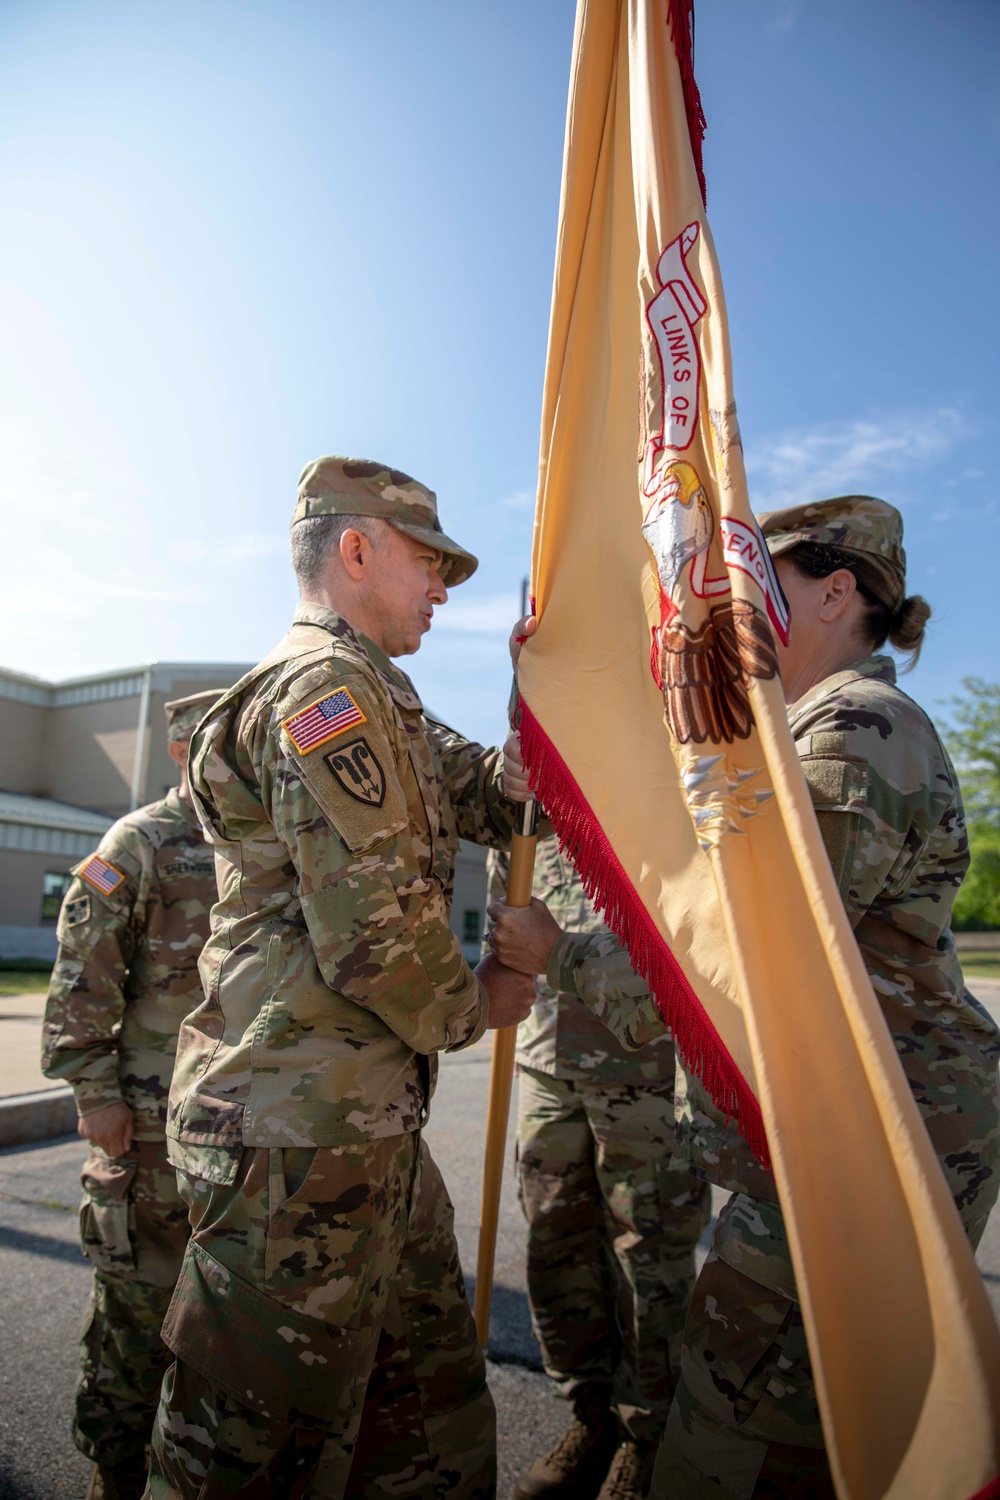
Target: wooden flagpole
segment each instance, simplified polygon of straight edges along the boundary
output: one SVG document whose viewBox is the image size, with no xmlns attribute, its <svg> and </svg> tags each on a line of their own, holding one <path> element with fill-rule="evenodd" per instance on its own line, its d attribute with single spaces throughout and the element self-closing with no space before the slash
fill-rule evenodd
<svg viewBox="0 0 1000 1500">
<path fill-rule="evenodd" d="M 486 1348 L 488 1341 L 497 1230 L 514 1066 L 517 1026 L 494 1031 L 489 1092 L 474 1308 L 474 1320 L 481 1347 Z M 530 906 L 537 835 L 537 804 L 532 800 L 521 804 L 521 827 L 513 834 L 506 900 L 511 907 Z"/>
</svg>

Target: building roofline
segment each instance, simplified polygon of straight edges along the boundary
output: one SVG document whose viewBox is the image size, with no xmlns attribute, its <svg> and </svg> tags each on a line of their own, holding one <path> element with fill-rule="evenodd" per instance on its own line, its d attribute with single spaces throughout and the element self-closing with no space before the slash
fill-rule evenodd
<svg viewBox="0 0 1000 1500">
<path fill-rule="evenodd" d="M 154 693 L 172 693 L 175 680 L 220 684 L 220 689 L 238 680 L 251 668 L 252 662 L 186 662 L 154 661 L 142 664 L 51 682 L 0 667 L 0 698 L 18 701 L 46 709 L 60 709 L 98 701 L 141 696 L 146 686 Z"/>
<path fill-rule="evenodd" d="M 188 669 L 195 675 L 233 670 L 241 674 L 253 663 L 220 661 L 175 661 L 155 659 L 148 661 L 66 679 L 51 680 L 0 665 L 0 676 L 10 678 L 38 688 L 58 690 L 144 674 L 147 670 L 180 672 Z"/>
<path fill-rule="evenodd" d="M 0 823 L 15 823 L 29 826 L 50 828 L 76 832 L 103 833 L 115 821 L 109 815 L 51 798 L 41 798 L 0 788 Z"/>
</svg>

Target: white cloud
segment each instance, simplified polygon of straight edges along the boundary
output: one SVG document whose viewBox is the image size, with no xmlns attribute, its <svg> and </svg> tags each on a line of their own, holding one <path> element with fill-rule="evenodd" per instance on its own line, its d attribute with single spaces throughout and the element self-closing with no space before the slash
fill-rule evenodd
<svg viewBox="0 0 1000 1500">
<path fill-rule="evenodd" d="M 908 475 L 949 452 L 967 429 L 962 414 L 948 407 L 920 413 L 898 414 L 875 419 L 794 429 L 750 446 L 746 457 L 754 509 L 761 510 L 852 491 L 871 492 L 887 477 Z"/>
</svg>

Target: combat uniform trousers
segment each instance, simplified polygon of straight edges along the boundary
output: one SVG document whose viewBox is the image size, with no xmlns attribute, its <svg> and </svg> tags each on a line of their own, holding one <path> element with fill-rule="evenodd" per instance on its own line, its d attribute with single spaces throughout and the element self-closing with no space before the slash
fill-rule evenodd
<svg viewBox="0 0 1000 1500">
<path fill-rule="evenodd" d="M 115 1467 L 141 1454 L 150 1440 L 162 1376 L 173 1358 L 161 1339 L 160 1330 L 183 1259 L 189 1233 L 187 1209 L 177 1190 L 176 1172 L 167 1160 L 165 1140 L 136 1141 L 124 1157 L 111 1157 L 93 1146 L 82 1171 L 81 1238 L 84 1250 L 94 1267 L 93 1284 L 81 1335 L 81 1372 L 76 1394 L 73 1435 L 77 1448 L 102 1466 Z"/>
<path fill-rule="evenodd" d="M 518 1138 L 518 1189 L 528 1225 L 527 1283 L 532 1319 L 547 1373 L 567 1398 L 584 1383 L 595 1382 L 611 1387 L 612 1403 L 627 1432 L 638 1441 L 656 1441 L 661 1436 L 676 1382 L 686 1309 L 695 1278 L 694 1249 L 710 1218 L 710 1189 L 696 1177 L 667 1169 L 673 1141 L 673 1087 L 598 1084 L 557 1078 L 522 1066 L 520 1070 Z"/>
<path fill-rule="evenodd" d="M 735 1193 L 721 1211 L 709 1255 L 696 1282 L 684 1331 L 681 1377 L 658 1454 L 650 1496 L 661 1500 L 835 1500 L 788 1245 L 779 1206 Z M 963 1217 L 973 1246 L 978 1245 L 997 1191 L 991 1182 Z"/>
<path fill-rule="evenodd" d="M 496 1482 L 495 1413 L 458 1260 L 452 1207 L 439 1172 L 418 1132 L 357 1145 L 331 1148 L 247 1148 L 235 1183 L 224 1187 L 179 1174 L 191 1207 L 192 1241 L 163 1333 L 178 1357 L 164 1381 L 151 1461 L 151 1499 L 217 1500 L 240 1493 L 247 1500 L 334 1500 L 397 1495 L 412 1500 L 493 1500 Z M 197 1427 L 183 1415 L 199 1412 Z"/>
</svg>

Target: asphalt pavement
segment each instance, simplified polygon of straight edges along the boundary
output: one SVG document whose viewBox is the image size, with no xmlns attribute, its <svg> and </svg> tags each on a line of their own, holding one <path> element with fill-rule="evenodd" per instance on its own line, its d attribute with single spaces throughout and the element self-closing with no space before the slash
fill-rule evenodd
<svg viewBox="0 0 1000 1500">
<path fill-rule="evenodd" d="M 0 1466 L 0 1500 L 84 1500 L 90 1465 L 73 1449 L 69 1434 L 79 1327 L 89 1288 L 89 1268 L 78 1247 L 76 1216 L 84 1143 L 74 1136 L 0 1151 Z M 560 1435 L 567 1419 L 567 1406 L 556 1398 L 542 1372 L 538 1348 L 532 1335 L 524 1282 L 524 1233 L 511 1170 L 506 1171 L 498 1240 L 488 1376 L 498 1409 L 500 1500 L 509 1500 L 515 1475 Z M 427 1135 L 455 1203 L 458 1241 L 471 1295 L 473 1291 L 490 1047 L 488 1042 L 444 1059 Z M 978 1257 L 998 1320 L 1000 1316 L 1000 1211 L 991 1220 Z M 999 984 L 989 1000 L 1000 1016 Z M 512 1166 L 513 1128 L 508 1139 L 508 1159 Z M 715 1192 L 715 1209 L 726 1195 Z"/>
<path fill-rule="evenodd" d="M 69 1433 L 79 1328 L 89 1289 L 89 1267 L 78 1247 L 76 1211 L 85 1143 L 74 1136 L 0 1151 L 0 1472 L 0 1500 L 84 1500 L 90 1466 L 73 1448 Z M 558 1437 L 567 1422 L 567 1410 L 542 1373 L 538 1347 L 532 1335 L 524 1285 L 524 1234 L 511 1176 L 508 1172 L 501 1207 L 489 1377 L 498 1411 L 501 1497 L 510 1496 L 515 1475 Z M 454 1199 L 462 1259 L 473 1292 L 490 1046 L 488 1042 L 444 1060 L 427 1135 Z M 508 1159 L 514 1151 L 512 1125 Z"/>
</svg>

